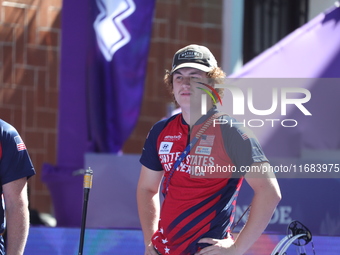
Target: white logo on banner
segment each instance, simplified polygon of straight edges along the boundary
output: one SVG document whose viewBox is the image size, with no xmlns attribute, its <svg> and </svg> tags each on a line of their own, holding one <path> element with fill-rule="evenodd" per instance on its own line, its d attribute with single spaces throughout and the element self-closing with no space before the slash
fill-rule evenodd
<svg viewBox="0 0 340 255">
<path fill-rule="evenodd" d="M 96 2 L 100 12 L 97 17 L 94 23 L 94 28 L 96 33 L 98 45 L 106 60 L 111 61 L 113 56 L 119 49 L 125 45 L 130 41 L 131 37 L 127 29 L 123 25 L 122 21 L 132 14 L 136 8 L 133 0 L 97 0 Z"/>
</svg>

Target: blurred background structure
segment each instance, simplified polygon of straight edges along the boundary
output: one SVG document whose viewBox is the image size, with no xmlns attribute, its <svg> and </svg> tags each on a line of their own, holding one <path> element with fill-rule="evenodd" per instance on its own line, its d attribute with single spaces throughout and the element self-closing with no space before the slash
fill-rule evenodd
<svg viewBox="0 0 340 255">
<path fill-rule="evenodd" d="M 0 0 L 0 118 L 12 124 L 17 128 L 26 144 L 37 172 L 36 176 L 30 179 L 30 207 L 41 213 L 49 214 L 57 219 L 56 225 L 62 227 L 79 227 L 82 185 L 81 171 L 92 158 L 91 153 L 99 153 L 117 155 L 137 155 L 141 152 L 145 138 L 151 126 L 160 119 L 172 113 L 173 107 L 171 98 L 163 86 L 164 70 L 170 69 L 173 55 L 176 50 L 190 43 L 202 44 L 210 48 L 227 74 L 242 74 L 241 68 L 291 33 L 334 5 L 335 0 L 193 0 L 117 1 L 111 2 L 103 0 Z M 109 18 L 100 16 L 104 8 L 111 9 L 134 5 L 135 10 L 122 19 L 127 28 L 138 34 L 120 48 L 132 53 L 131 60 L 124 53 L 110 49 L 104 55 L 105 43 L 113 39 L 104 37 L 100 40 L 99 31 L 105 31 L 107 22 L 102 27 L 100 22 Z M 122 82 L 130 91 L 115 90 L 106 93 L 107 81 L 115 83 Z M 68 203 L 66 195 L 75 187 L 80 187 Z M 328 225 L 333 225 L 336 233 L 338 223 L 329 215 Z M 114 111 L 122 109 L 120 105 L 126 105 L 128 111 L 122 114 Z M 282 217 L 290 211 L 285 207 L 280 212 Z M 97 64 L 104 59 L 112 65 Z M 128 16 L 136 17 L 138 21 L 129 21 Z M 93 109 L 106 113 L 99 116 Z M 118 68 L 130 66 L 132 71 Z M 104 127 L 103 123 L 109 123 L 110 128 Z M 64 202 L 65 206 L 54 208 Z M 130 81 L 135 85 L 125 85 Z M 95 31 L 95 20 L 98 26 Z M 85 154 L 91 154 L 88 159 Z"/>
</svg>

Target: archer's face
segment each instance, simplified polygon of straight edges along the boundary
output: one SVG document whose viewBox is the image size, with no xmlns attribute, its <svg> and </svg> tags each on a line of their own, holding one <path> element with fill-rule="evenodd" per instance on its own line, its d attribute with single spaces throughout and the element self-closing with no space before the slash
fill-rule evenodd
<svg viewBox="0 0 340 255">
<path fill-rule="evenodd" d="M 173 75 L 173 93 L 176 100 L 179 105 L 182 109 L 187 108 L 185 109 L 190 110 L 190 103 L 196 107 L 201 103 L 201 95 L 205 93 L 201 88 L 204 86 L 196 82 L 199 81 L 203 81 L 207 78 L 206 73 L 200 70 L 193 68 L 189 68 L 181 68 L 175 71 Z M 197 101 L 197 105 L 196 104 Z"/>
</svg>

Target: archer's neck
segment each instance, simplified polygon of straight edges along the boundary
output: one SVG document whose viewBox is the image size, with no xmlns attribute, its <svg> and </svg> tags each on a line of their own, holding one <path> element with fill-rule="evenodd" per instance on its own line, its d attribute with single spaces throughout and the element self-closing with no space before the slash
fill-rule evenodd
<svg viewBox="0 0 340 255">
<path fill-rule="evenodd" d="M 197 107 L 193 109 L 182 109 L 182 114 L 183 118 L 185 121 L 190 127 L 190 130 L 193 126 L 203 115 L 200 107 Z M 209 110 L 214 106 L 212 105 L 211 105 L 207 107 L 207 110 Z"/>
</svg>

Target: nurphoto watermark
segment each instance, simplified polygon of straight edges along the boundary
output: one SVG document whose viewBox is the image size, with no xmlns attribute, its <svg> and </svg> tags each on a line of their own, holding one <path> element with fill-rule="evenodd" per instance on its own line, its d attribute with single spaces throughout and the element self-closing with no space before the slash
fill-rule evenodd
<svg viewBox="0 0 340 255">
<path fill-rule="evenodd" d="M 232 105 L 231 113 L 236 117 L 240 117 L 245 116 L 246 113 L 250 113 L 253 116 L 258 116 L 258 118 L 247 119 L 237 118 L 238 120 L 215 119 L 213 125 L 221 125 L 229 123 L 231 126 L 236 125 L 241 125 L 251 127 L 262 127 L 269 124 L 272 128 L 279 124 L 283 127 L 296 127 L 298 124 L 298 120 L 291 118 L 286 118 L 288 114 L 288 107 L 299 112 L 305 116 L 313 116 L 306 105 L 311 99 L 311 93 L 307 88 L 301 87 L 286 87 L 282 86 L 282 82 L 277 86 L 273 85 L 262 89 L 261 86 L 255 86 L 250 82 L 244 83 L 250 86 L 243 86 L 242 88 L 232 84 L 229 79 L 225 79 L 221 84 L 215 84 L 215 90 L 223 89 L 225 94 L 227 92 L 231 95 Z M 211 93 L 201 94 L 201 115 L 207 115 L 207 105 L 208 95 L 216 104 L 217 91 L 212 91 Z M 255 101 L 259 102 L 263 101 L 267 102 L 267 106 L 261 108 L 255 105 Z M 269 118 L 275 113 L 280 118 Z M 258 95 L 255 95 L 254 91 L 257 91 Z M 209 79 L 208 83 L 213 83 Z"/>
</svg>

